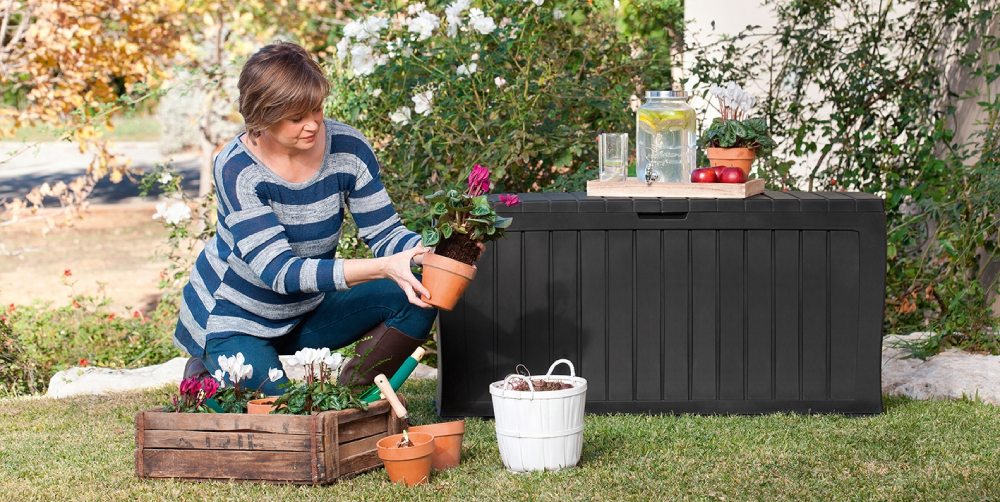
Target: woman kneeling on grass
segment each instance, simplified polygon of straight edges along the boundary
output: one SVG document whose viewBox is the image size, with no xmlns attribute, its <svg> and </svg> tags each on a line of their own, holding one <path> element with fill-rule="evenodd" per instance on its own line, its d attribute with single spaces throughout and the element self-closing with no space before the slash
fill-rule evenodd
<svg viewBox="0 0 1000 502">
<path fill-rule="evenodd" d="M 278 354 L 291 354 L 304 347 L 338 349 L 361 339 L 356 350 L 365 357 L 352 359 L 342 369 L 338 382 L 357 388 L 367 387 L 379 372 L 391 376 L 407 356 L 426 340 L 438 310 L 420 300 L 418 294 L 430 295 L 411 271 L 411 265 L 422 265 L 424 254 L 431 250 L 420 245 L 420 236 L 403 226 L 380 179 L 380 167 L 368 142 L 356 128 L 323 117 L 322 105 L 330 87 L 320 67 L 303 48 L 290 42 L 265 46 L 248 59 L 239 77 L 239 108 L 247 129 L 224 147 L 214 161 L 214 179 L 218 210 L 217 232 L 198 257 L 183 293 L 183 302 L 174 337 L 175 343 L 191 354 L 185 376 L 218 370 L 218 358 L 242 352 L 254 369 L 248 388 L 261 388 L 268 396 L 282 393 L 277 386 L 288 380 L 268 381 L 268 369 L 281 367 Z M 363 239 L 376 256 L 372 259 L 339 259 L 335 257 L 347 206 Z"/>
</svg>

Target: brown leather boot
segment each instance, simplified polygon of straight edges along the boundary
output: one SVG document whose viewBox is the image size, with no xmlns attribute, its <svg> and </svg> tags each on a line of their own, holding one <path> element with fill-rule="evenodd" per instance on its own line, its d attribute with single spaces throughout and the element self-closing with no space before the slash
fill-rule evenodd
<svg viewBox="0 0 1000 502">
<path fill-rule="evenodd" d="M 355 390 L 364 390 L 371 386 L 375 377 L 381 373 L 390 378 L 414 350 L 426 341 L 412 338 L 398 330 L 380 323 L 361 338 L 356 347 L 357 356 L 350 359 L 343 367 L 338 377 L 338 383 L 350 387 Z"/>
</svg>

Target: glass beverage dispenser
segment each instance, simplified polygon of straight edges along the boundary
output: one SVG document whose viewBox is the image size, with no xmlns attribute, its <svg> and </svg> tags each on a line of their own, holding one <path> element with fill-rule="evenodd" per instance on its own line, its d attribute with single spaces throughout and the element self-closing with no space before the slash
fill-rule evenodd
<svg viewBox="0 0 1000 502">
<path fill-rule="evenodd" d="M 636 175 L 639 179 L 649 182 L 688 182 L 696 161 L 696 144 L 695 111 L 687 102 L 687 93 L 683 91 L 646 91 L 646 103 L 639 108 L 636 121 L 637 165 Z"/>
</svg>

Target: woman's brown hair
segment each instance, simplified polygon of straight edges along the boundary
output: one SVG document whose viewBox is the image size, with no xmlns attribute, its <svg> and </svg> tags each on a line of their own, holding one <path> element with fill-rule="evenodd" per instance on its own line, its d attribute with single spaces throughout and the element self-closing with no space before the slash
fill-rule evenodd
<svg viewBox="0 0 1000 502">
<path fill-rule="evenodd" d="M 290 42 L 277 42 L 260 49 L 247 60 L 241 72 L 238 83 L 239 95 L 239 110 L 244 119 L 246 129 L 251 140 L 259 136 L 266 129 L 284 119 L 303 115 L 319 108 L 329 92 L 329 83 L 319 65 L 303 47 Z"/>
</svg>

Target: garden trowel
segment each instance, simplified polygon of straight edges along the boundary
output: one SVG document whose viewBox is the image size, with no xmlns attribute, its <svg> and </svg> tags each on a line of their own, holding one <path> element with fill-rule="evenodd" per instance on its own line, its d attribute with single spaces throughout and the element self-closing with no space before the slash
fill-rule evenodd
<svg viewBox="0 0 1000 502">
<path fill-rule="evenodd" d="M 414 370 L 425 353 L 425 349 L 418 347 L 411 355 L 407 357 L 399 368 L 388 381 L 394 391 L 399 389 Z M 362 394 L 360 398 L 363 402 L 370 403 L 380 399 L 380 391 L 377 386 L 372 386 Z"/>
<path fill-rule="evenodd" d="M 407 409 L 400 401 L 389 381 L 384 374 L 379 374 L 374 378 L 375 386 L 389 403 L 397 417 L 403 421 L 403 430 L 409 427 L 409 418 Z"/>
</svg>

